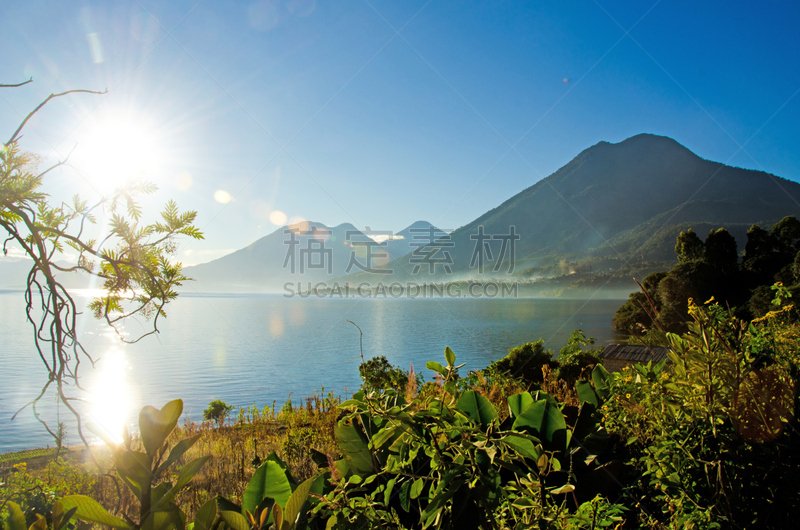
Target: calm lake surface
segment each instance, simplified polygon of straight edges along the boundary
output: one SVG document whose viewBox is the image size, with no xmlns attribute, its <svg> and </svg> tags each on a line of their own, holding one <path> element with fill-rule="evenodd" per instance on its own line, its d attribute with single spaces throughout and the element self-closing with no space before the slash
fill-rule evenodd
<svg viewBox="0 0 800 530">
<path fill-rule="evenodd" d="M 146 404 L 160 407 L 170 399 L 183 398 L 185 415 L 198 421 L 210 401 L 218 398 L 237 406 L 268 405 L 279 409 L 290 395 L 295 403 L 320 388 L 345 397 L 359 388 L 359 332 L 348 320 L 355 322 L 363 331 L 364 358 L 383 355 L 393 364 L 408 369 L 410 363 L 428 379 L 433 375 L 424 366 L 428 360 L 443 362 L 443 349 L 449 345 L 457 355 L 457 363 L 467 362 L 465 370 L 478 369 L 505 355 L 510 347 L 544 338 L 546 346 L 556 351 L 564 344 L 573 328 L 580 328 L 603 345 L 619 337 L 610 327 L 611 317 L 622 302 L 618 300 L 378 299 L 294 299 L 265 295 L 186 295 L 168 306 L 168 318 L 160 322 L 161 333 L 133 345 L 121 344 L 110 331 L 88 317 L 82 321 L 81 335 L 85 348 L 99 360 L 93 370 L 88 362 L 82 365 L 83 383 L 89 394 L 72 389 L 71 395 L 89 400 L 78 407 L 87 421 L 94 421 L 117 433 L 123 423 L 134 426 L 139 409 Z M 11 421 L 12 414 L 38 394 L 47 373 L 34 349 L 31 326 L 25 320 L 23 293 L 0 291 L 0 452 L 45 446 L 54 443 L 27 408 Z M 75 422 L 66 410 L 49 397 L 37 409 L 49 422 L 67 421 L 68 442 L 77 443 Z M 146 329 L 146 323 L 128 322 L 126 330 L 132 337 Z"/>
</svg>

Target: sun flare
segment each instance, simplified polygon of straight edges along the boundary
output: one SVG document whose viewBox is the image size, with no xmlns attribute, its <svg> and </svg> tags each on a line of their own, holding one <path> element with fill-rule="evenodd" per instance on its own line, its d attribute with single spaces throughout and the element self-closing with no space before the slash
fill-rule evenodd
<svg viewBox="0 0 800 530">
<path fill-rule="evenodd" d="M 101 360 L 98 372 L 89 387 L 89 414 L 91 422 L 105 432 L 106 436 L 121 443 L 123 428 L 127 419 L 132 413 L 134 406 L 133 390 L 129 384 L 127 372 L 130 368 L 123 351 L 118 348 L 111 348 Z"/>
<path fill-rule="evenodd" d="M 121 115 L 92 124 L 79 141 L 72 159 L 72 166 L 99 191 L 107 192 L 130 181 L 142 179 L 154 180 L 155 175 L 163 161 L 162 151 L 155 127 L 148 124 L 145 120 L 129 115 Z"/>
</svg>

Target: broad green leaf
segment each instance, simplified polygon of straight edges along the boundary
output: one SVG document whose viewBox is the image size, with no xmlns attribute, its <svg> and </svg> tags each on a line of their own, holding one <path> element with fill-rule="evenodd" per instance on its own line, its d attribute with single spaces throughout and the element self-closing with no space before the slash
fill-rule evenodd
<svg viewBox="0 0 800 530">
<path fill-rule="evenodd" d="M 596 429 L 597 423 L 594 417 L 594 413 L 596 410 L 596 406 L 586 401 L 582 401 L 573 431 L 573 438 L 579 441 L 583 440 L 587 436 Z"/>
<path fill-rule="evenodd" d="M 397 434 L 407 429 L 407 427 L 403 426 L 398 427 L 392 426 L 387 426 L 389 427 L 380 430 L 373 434 L 371 440 L 371 444 L 374 449 L 380 449 L 387 441 L 391 439 Z"/>
<path fill-rule="evenodd" d="M 299 485 L 295 478 L 293 476 L 289 468 L 277 454 L 273 449 L 265 460 L 272 461 L 276 463 L 283 469 L 290 484 L 293 490 Z"/>
<path fill-rule="evenodd" d="M 392 497 L 393 488 L 395 487 L 396 477 L 389 479 L 386 485 L 386 489 L 384 492 L 384 505 L 388 506 Z"/>
<path fill-rule="evenodd" d="M 592 404 L 595 408 L 599 407 L 599 399 L 592 386 L 588 381 L 578 381 L 576 384 L 576 388 L 578 396 L 579 401 L 582 403 L 588 403 Z"/>
<path fill-rule="evenodd" d="M 303 506 L 308 498 L 309 493 L 317 477 L 311 477 L 305 481 L 292 493 L 287 502 L 284 515 L 285 520 L 290 524 L 294 524 L 301 512 Z"/>
<path fill-rule="evenodd" d="M 433 371 L 437 372 L 445 376 L 447 375 L 447 370 L 439 363 L 434 361 L 430 361 L 426 363 L 426 368 Z"/>
<path fill-rule="evenodd" d="M 183 404 L 182 400 L 178 399 L 167 403 L 159 410 L 151 406 L 146 406 L 142 408 L 139 417 L 140 434 L 148 456 L 153 458 L 168 436 L 176 426 L 183 409 Z"/>
<path fill-rule="evenodd" d="M 351 469 L 345 457 L 334 462 L 334 466 L 338 475 L 344 477 L 345 477 L 351 473 Z"/>
<path fill-rule="evenodd" d="M 285 505 L 292 493 L 289 481 L 284 471 L 279 464 L 273 461 L 267 460 L 258 468 L 247 486 L 242 499 L 242 511 L 246 510 L 251 513 L 255 513 L 256 509 L 263 499 L 267 497 L 273 498 L 276 504 Z"/>
<path fill-rule="evenodd" d="M 532 440 L 520 434 L 513 433 L 504 437 L 503 441 L 508 445 L 515 449 L 520 455 L 537 461 L 540 456 Z"/>
<path fill-rule="evenodd" d="M 194 476 L 211 457 L 212 456 L 205 456 L 193 460 L 181 468 L 175 485 L 170 488 L 159 502 L 158 504 L 154 503 L 153 509 L 157 510 L 162 502 L 174 502 L 175 497 L 191 480 Z"/>
<path fill-rule="evenodd" d="M 521 497 L 516 499 L 512 503 L 512 505 L 517 508 L 524 509 L 531 508 L 539 506 L 530 499 L 526 497 Z"/>
<path fill-rule="evenodd" d="M 212 527 L 217 515 L 217 506 L 216 499 L 211 499 L 202 505 L 195 516 L 194 525 L 194 530 L 210 530 Z"/>
<path fill-rule="evenodd" d="M 608 399 L 610 391 L 610 385 L 611 375 L 602 365 L 598 364 L 592 371 L 592 379 L 597 395 L 604 400 Z"/>
<path fill-rule="evenodd" d="M 179 473 L 174 489 L 179 490 L 188 484 L 194 476 L 205 464 L 212 456 L 203 456 L 205 457 L 200 457 L 191 461 L 182 467 Z"/>
<path fill-rule="evenodd" d="M 141 527 L 141 530 L 179 530 L 185 527 L 184 515 L 176 505 L 170 504 L 166 510 L 161 510 L 153 512 L 146 518 Z"/>
<path fill-rule="evenodd" d="M 516 430 L 522 427 L 528 427 L 534 430 L 539 435 L 541 435 L 544 421 L 548 404 L 546 400 L 541 400 L 533 402 L 518 415 L 517 416 L 511 429 Z"/>
<path fill-rule="evenodd" d="M 74 516 L 77 510 L 77 506 L 65 511 L 60 500 L 59 500 L 54 503 L 52 513 L 52 524 L 53 530 L 60 530 L 67 525 Z"/>
<path fill-rule="evenodd" d="M 230 511 L 222 511 L 220 515 L 224 522 L 233 530 L 252 530 L 247 520 L 241 513 Z"/>
<path fill-rule="evenodd" d="M 273 506 L 272 517 L 274 521 L 276 529 L 283 530 L 284 526 L 284 522 L 283 511 L 278 503 Z"/>
<path fill-rule="evenodd" d="M 411 499 L 410 496 L 411 482 L 407 481 L 401 485 L 399 493 L 399 498 L 401 506 L 405 512 L 409 512 L 410 508 L 410 503 Z"/>
<path fill-rule="evenodd" d="M 544 474 L 547 472 L 547 468 L 549 461 L 548 455 L 546 454 L 542 454 L 538 460 L 537 462 L 537 466 L 540 474 Z"/>
<path fill-rule="evenodd" d="M 456 493 L 463 484 L 463 480 L 458 480 L 450 484 L 448 480 L 448 489 L 443 488 L 444 481 L 437 487 L 435 496 L 422 512 L 420 518 L 423 522 L 423 528 L 426 528 L 435 522 L 436 517 L 449 500 L 454 497 Z"/>
<path fill-rule="evenodd" d="M 563 434 L 559 434 L 560 431 L 566 431 L 567 426 L 563 414 L 559 408 L 551 403 L 548 403 L 546 420 L 543 425 L 544 433 L 541 433 L 543 438 L 550 443 L 558 441 L 559 436 L 563 436 Z M 557 450 L 561 450 L 566 449 L 566 446 L 557 448 Z"/>
<path fill-rule="evenodd" d="M 155 473 L 156 476 L 165 470 L 173 463 L 179 459 L 192 445 L 197 442 L 202 435 L 202 432 L 192 437 L 182 440 L 172 448 L 168 457 L 157 469 Z"/>
<path fill-rule="evenodd" d="M 149 485 L 151 482 L 150 468 L 151 460 L 145 453 L 124 450 L 116 453 L 114 459 L 116 470 L 118 474 L 137 498 L 141 500 L 143 485 Z"/>
<path fill-rule="evenodd" d="M 456 357 L 454 353 L 450 347 L 446 347 L 445 350 L 445 358 L 447 363 L 449 367 L 453 367 L 454 366 Z"/>
<path fill-rule="evenodd" d="M 372 454 L 369 449 L 367 444 L 360 431 L 353 423 L 346 423 L 342 421 L 337 423 L 334 429 L 335 440 L 343 452 L 352 472 L 361 475 L 368 475 L 373 474 L 373 465 Z"/>
<path fill-rule="evenodd" d="M 575 486 L 571 484 L 566 484 L 562 486 L 554 489 L 550 491 L 550 493 L 556 495 L 569 493 L 575 490 Z"/>
<path fill-rule="evenodd" d="M 84 521 L 96 523 L 110 527 L 126 529 L 131 528 L 129 524 L 123 520 L 111 515 L 96 501 L 90 497 L 82 495 L 70 495 L 60 499 L 64 512 L 67 512 L 73 508 L 77 508 L 75 515 L 76 518 Z"/>
<path fill-rule="evenodd" d="M 484 396 L 473 390 L 470 390 L 463 393 L 456 404 L 456 409 L 466 414 L 474 421 L 479 424 L 484 428 L 499 417 L 497 412 L 489 400 Z"/>
<path fill-rule="evenodd" d="M 332 530 L 336 528 L 338 524 L 338 520 L 336 516 L 332 515 L 328 520 L 326 526 L 326 530 Z"/>
<path fill-rule="evenodd" d="M 524 410 L 532 404 L 534 400 L 529 392 L 522 392 L 508 397 L 508 405 L 511 416 L 515 418 L 521 414 Z"/>
<path fill-rule="evenodd" d="M 413 483 L 410 489 L 409 495 L 411 499 L 415 499 L 419 497 L 422 491 L 424 486 L 424 482 L 422 478 L 417 478 Z"/>
<path fill-rule="evenodd" d="M 6 524 L 5 528 L 8 530 L 27 530 L 26 520 L 23 512 L 18 504 L 12 501 L 8 501 L 7 506 L 9 513 L 8 517 L 6 519 Z"/>
<path fill-rule="evenodd" d="M 31 524 L 28 528 L 28 530 L 47 530 L 48 526 L 47 519 L 43 516 L 39 514 L 35 514 L 36 518 L 37 518 L 35 522 Z"/>
<path fill-rule="evenodd" d="M 242 513 L 242 508 L 238 505 L 221 496 L 217 496 L 214 500 L 215 500 L 217 507 L 218 512 L 221 513 L 224 511 L 230 511 L 238 513 Z"/>
</svg>

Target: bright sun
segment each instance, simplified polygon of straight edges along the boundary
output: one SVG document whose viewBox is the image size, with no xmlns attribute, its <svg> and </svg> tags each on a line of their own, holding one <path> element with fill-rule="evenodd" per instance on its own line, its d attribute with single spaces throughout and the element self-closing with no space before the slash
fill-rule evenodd
<svg viewBox="0 0 800 530">
<path fill-rule="evenodd" d="M 144 179 L 152 180 L 163 160 L 156 128 L 133 116 L 120 115 L 113 118 L 108 118 L 92 124 L 83 137 L 79 141 L 71 160 L 72 166 L 99 191 L 105 193 L 131 180 Z"/>
</svg>

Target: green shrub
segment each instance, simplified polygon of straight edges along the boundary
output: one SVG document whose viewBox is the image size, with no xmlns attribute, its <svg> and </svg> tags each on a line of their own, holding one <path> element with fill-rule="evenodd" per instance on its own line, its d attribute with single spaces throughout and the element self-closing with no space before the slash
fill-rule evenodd
<svg viewBox="0 0 800 530">
<path fill-rule="evenodd" d="M 787 323 L 792 310 L 789 306 L 757 322 L 746 324 L 716 303 L 702 307 L 690 302 L 688 312 L 692 319 L 684 336 L 669 334 L 671 369 L 667 371 L 664 363 L 633 366 L 614 377 L 609 398 L 604 405 L 606 427 L 626 439 L 635 464 L 644 475 L 638 501 L 649 506 L 639 514 L 641 525 L 677 528 L 785 528 L 786 522 L 800 518 L 800 496 L 795 478 L 800 467 L 800 439 L 796 425 L 796 405 L 793 390 L 797 384 L 797 345 L 800 341 L 800 329 Z"/>
<path fill-rule="evenodd" d="M 406 386 L 409 380 L 409 373 L 397 367 L 391 365 L 388 361 L 385 356 L 380 356 L 371 358 L 371 359 L 360 364 L 359 368 L 359 372 L 363 382 L 362 388 L 366 391 L 374 391 L 378 392 L 391 389 L 398 391 L 402 391 Z M 417 384 L 421 386 L 422 380 L 421 376 L 417 375 L 416 380 Z"/>
<path fill-rule="evenodd" d="M 219 423 L 223 423 L 232 409 L 234 409 L 232 405 L 228 404 L 220 399 L 218 399 L 209 403 L 209 407 L 203 411 L 203 419 L 206 421 L 215 421 Z"/>
<path fill-rule="evenodd" d="M 583 350 L 582 347 L 595 345 L 595 339 L 592 337 L 586 337 L 581 329 L 575 329 L 571 334 L 567 344 L 561 348 L 557 360 L 559 364 L 558 374 L 558 378 L 566 381 L 569 386 L 572 386 L 578 379 L 585 368 L 601 363 L 598 354 L 602 352 L 604 348 L 603 346 L 593 349 Z"/>
<path fill-rule="evenodd" d="M 492 363 L 486 371 L 487 375 L 500 372 L 505 373 L 528 384 L 540 384 L 543 380 L 542 368 L 546 366 L 553 368 L 558 367 L 558 362 L 554 360 L 552 350 L 544 350 L 544 341 L 540 340 L 534 343 L 529 342 L 523 345 L 510 349 L 507 356 Z"/>
</svg>

